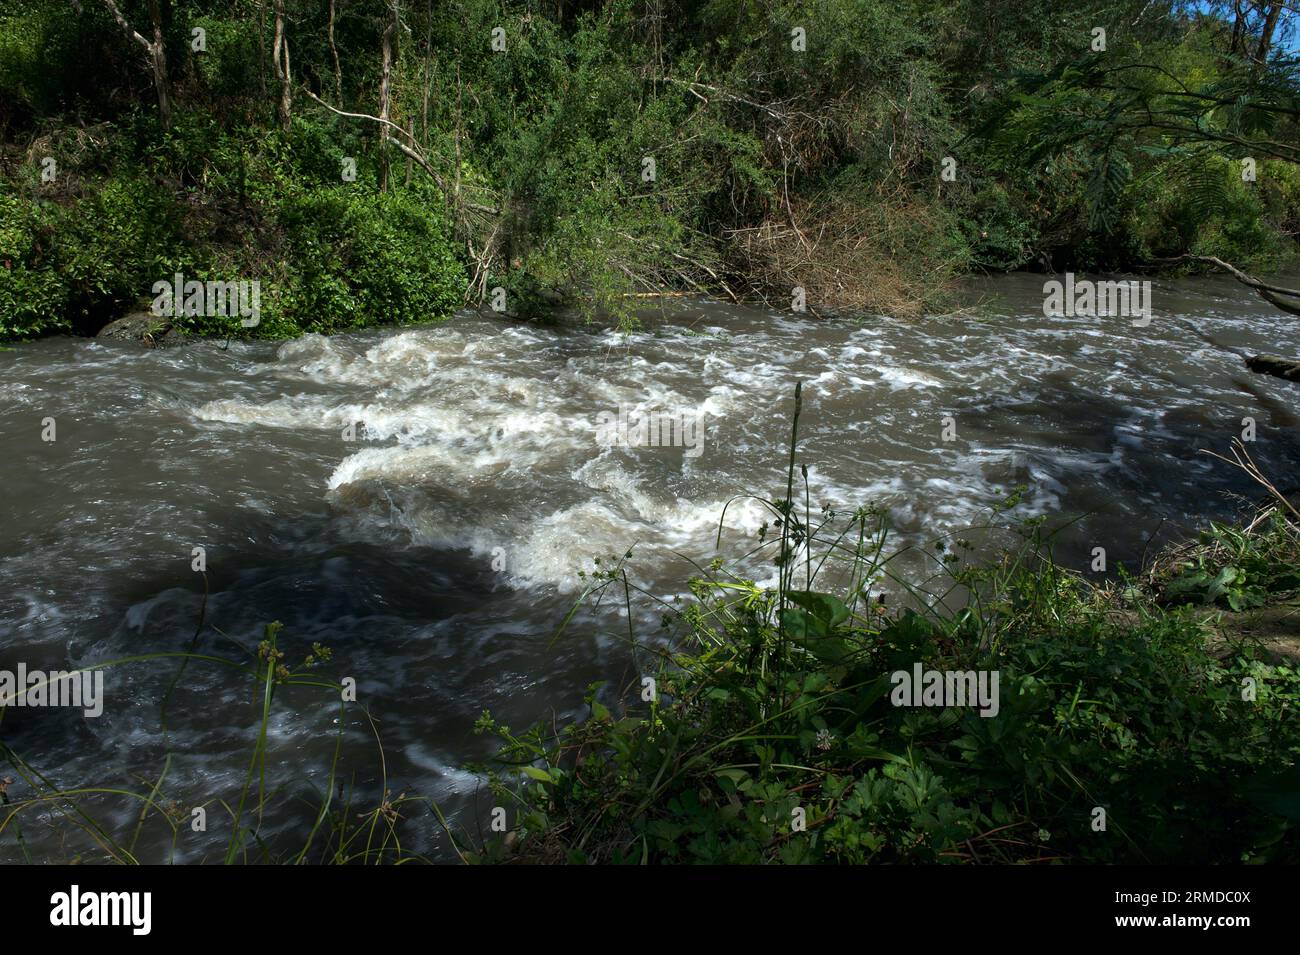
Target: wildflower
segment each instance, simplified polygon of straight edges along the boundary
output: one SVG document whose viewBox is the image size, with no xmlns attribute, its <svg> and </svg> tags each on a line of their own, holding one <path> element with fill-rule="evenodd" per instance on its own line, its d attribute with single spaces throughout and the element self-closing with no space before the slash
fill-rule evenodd
<svg viewBox="0 0 1300 955">
<path fill-rule="evenodd" d="M 833 745 L 834 738 L 828 729 L 824 728 L 817 732 L 817 748 L 823 751 L 830 750 Z"/>
</svg>

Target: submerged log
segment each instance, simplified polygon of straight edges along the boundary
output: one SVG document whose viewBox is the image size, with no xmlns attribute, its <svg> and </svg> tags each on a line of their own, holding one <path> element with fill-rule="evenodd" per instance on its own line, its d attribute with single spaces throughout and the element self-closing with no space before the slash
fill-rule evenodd
<svg viewBox="0 0 1300 955">
<path fill-rule="evenodd" d="M 1270 355 L 1257 355 L 1247 357 L 1245 361 L 1247 368 L 1254 372 L 1270 375 L 1294 382 L 1300 382 L 1300 359 L 1291 359 Z"/>
</svg>

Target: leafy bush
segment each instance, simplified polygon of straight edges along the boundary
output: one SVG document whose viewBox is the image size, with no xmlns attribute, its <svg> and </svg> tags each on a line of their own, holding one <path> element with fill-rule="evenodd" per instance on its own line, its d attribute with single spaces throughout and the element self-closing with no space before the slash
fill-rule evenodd
<svg viewBox="0 0 1300 955">
<path fill-rule="evenodd" d="M 1011 191 L 997 183 L 991 183 L 986 187 L 978 190 L 962 208 L 959 218 L 961 236 L 971 249 L 972 263 L 991 270 L 1010 270 L 1026 265 L 1038 236 L 1037 223 L 1027 211 L 1020 207 Z"/>
<path fill-rule="evenodd" d="M 53 266 L 51 242 L 52 224 L 39 205 L 0 193 L 0 338 L 25 338 L 44 332 L 69 330 L 70 326 L 65 311 L 66 291 Z"/>
<path fill-rule="evenodd" d="M 1259 528 L 1248 531 L 1212 522 L 1196 543 L 1176 552 L 1159 580 L 1163 596 L 1171 602 L 1195 602 L 1224 605 L 1234 611 L 1260 606 L 1278 595 L 1300 591 L 1300 534 L 1281 513 L 1275 513 Z"/>
<path fill-rule="evenodd" d="M 149 297 L 151 284 L 180 270 L 190 270 L 192 261 L 180 236 L 178 210 L 170 196 L 141 179 L 119 178 L 87 185 L 86 193 L 66 205 L 18 197 L 0 197 L 0 300 L 4 305 L 0 336 L 18 338 L 57 331 L 92 333 L 129 306 Z"/>
<path fill-rule="evenodd" d="M 1243 181 L 1241 163 L 1221 157 L 1197 158 L 1188 161 L 1166 163 L 1157 174 L 1147 176 L 1134 186 L 1128 200 L 1131 209 L 1125 230 L 1141 244 L 1141 254 L 1151 258 L 1172 257 L 1186 251 L 1193 254 L 1217 256 L 1248 268 L 1275 267 L 1293 253 L 1292 244 L 1283 236 L 1276 221 L 1266 214 L 1265 195 L 1269 197 L 1275 213 L 1284 221 L 1296 214 L 1295 194 L 1273 185 L 1265 189 L 1264 183 Z M 1282 164 L 1261 164 L 1256 174 L 1267 181 L 1270 169 Z"/>
<path fill-rule="evenodd" d="M 60 74 L 71 59 L 75 33 L 75 14 L 68 4 L 45 4 L 28 0 L 11 0 L 0 19 L 0 128 L 11 111 L 23 119 L 56 107 L 68 79 Z"/>
<path fill-rule="evenodd" d="M 74 330 L 91 334 L 125 309 L 151 297 L 153 283 L 170 277 L 177 271 L 189 274 L 195 272 L 196 249 L 185 237 L 180 206 L 169 193 L 144 179 L 122 176 L 111 179 L 60 211 L 57 244 L 58 273 L 68 289 L 67 318 Z"/>
<path fill-rule="evenodd" d="M 288 237 L 296 284 L 289 312 L 301 329 L 319 332 L 364 327 L 385 322 L 416 322 L 444 318 L 462 303 L 465 275 L 455 256 L 445 220 L 410 194 L 372 194 L 356 188 L 322 188 L 284 202 L 279 217 Z"/>
<path fill-rule="evenodd" d="M 208 89 L 217 96 L 237 97 L 258 84 L 259 42 L 257 20 L 252 17 L 230 19 L 204 15 L 191 18 L 186 25 L 187 32 L 197 27 L 205 31 L 205 51 L 192 58 Z"/>
</svg>

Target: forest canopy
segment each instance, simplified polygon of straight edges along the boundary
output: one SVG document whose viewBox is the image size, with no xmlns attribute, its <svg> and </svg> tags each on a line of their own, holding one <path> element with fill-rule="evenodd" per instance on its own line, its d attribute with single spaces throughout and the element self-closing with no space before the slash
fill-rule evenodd
<svg viewBox="0 0 1300 955">
<path fill-rule="evenodd" d="M 152 283 L 179 271 L 202 280 L 257 278 L 263 286 L 263 321 L 253 330 L 222 316 L 182 316 L 189 331 L 277 336 L 437 318 L 502 288 L 513 312 L 531 318 L 562 302 L 591 314 L 622 315 L 638 295 L 669 290 L 784 303 L 803 288 L 810 308 L 915 314 L 943 303 L 953 277 L 979 270 L 1130 270 L 1190 253 L 1267 271 L 1291 259 L 1300 211 L 1300 104 L 1292 13 L 1283 3 L 1087 2 L 821 0 L 809 3 L 732 0 L 450 0 L 7 0 L 0 15 L 0 337 L 93 332 L 147 300 Z"/>
</svg>

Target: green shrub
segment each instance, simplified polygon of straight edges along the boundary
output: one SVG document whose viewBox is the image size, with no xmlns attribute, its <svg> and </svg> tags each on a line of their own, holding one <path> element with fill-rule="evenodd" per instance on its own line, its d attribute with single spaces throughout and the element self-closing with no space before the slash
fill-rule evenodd
<svg viewBox="0 0 1300 955">
<path fill-rule="evenodd" d="M 67 292 L 54 267 L 53 224 L 44 208 L 36 203 L 0 194 L 0 339 L 30 337 L 44 333 L 69 331 L 71 327 L 66 314 Z"/>
<path fill-rule="evenodd" d="M 136 304 L 150 299 L 153 282 L 192 268 L 191 250 L 181 237 L 177 207 L 169 195 L 141 179 L 123 177 L 86 185 L 85 193 L 62 206 L 52 201 L 0 196 L 0 300 L 4 305 L 0 336 L 17 339 L 56 332 L 92 333 Z"/>
<path fill-rule="evenodd" d="M 26 0 L 9 0 L 4 16 L 0 16 L 0 105 L 0 122 L 9 110 L 30 114 L 42 113 L 56 107 L 68 81 L 63 71 L 75 57 L 76 15 L 69 4 L 48 4 Z"/>
<path fill-rule="evenodd" d="M 964 206 L 959 215 L 960 236 L 971 250 L 972 262 L 984 268 L 999 271 L 1016 269 L 1026 264 L 1038 237 L 1038 224 L 1010 190 L 995 182 L 989 182 L 977 191 Z"/>
<path fill-rule="evenodd" d="M 167 191 L 142 178 L 119 176 L 96 187 L 89 195 L 60 210 L 57 243 L 58 274 L 68 287 L 67 319 L 75 331 L 91 334 L 127 309 L 152 298 L 152 284 L 179 271 L 188 275 L 196 271 L 198 252 L 185 232 L 180 205 Z"/>
<path fill-rule="evenodd" d="M 1173 554 L 1159 584 L 1163 596 L 1172 603 L 1195 602 L 1225 606 L 1234 611 L 1263 605 L 1278 595 L 1300 591 L 1300 538 L 1283 514 L 1274 513 L 1270 520 L 1262 522 L 1262 527 L 1249 532 L 1214 522 L 1199 535 L 1198 540 Z"/>
<path fill-rule="evenodd" d="M 1295 190 L 1285 178 L 1282 185 L 1268 173 L 1279 164 L 1259 164 L 1256 182 L 1243 181 L 1241 162 L 1223 157 L 1199 158 L 1167 162 L 1135 184 L 1126 200 L 1130 208 L 1124 230 L 1135 238 L 1143 255 L 1154 258 L 1169 257 L 1183 253 L 1217 256 L 1245 268 L 1278 267 L 1295 250 L 1292 242 L 1281 232 L 1280 223 L 1295 219 L 1300 206 L 1294 202 Z M 1272 208 L 1272 215 L 1266 214 L 1266 200 Z"/>
<path fill-rule="evenodd" d="M 300 328 L 321 333 L 384 323 L 418 322 L 444 318 L 461 304 L 466 278 L 455 256 L 445 220 L 428 205 L 405 193 L 373 194 L 354 186 L 317 189 L 283 203 L 279 219 L 286 232 L 296 281 L 290 312 Z"/>
<path fill-rule="evenodd" d="M 230 19 L 201 15 L 189 20 L 185 29 L 202 28 L 205 32 L 206 50 L 191 57 L 209 91 L 220 97 L 236 97 L 255 87 L 259 80 L 257 69 L 260 57 L 257 19 L 251 16 L 238 19 Z"/>
<path fill-rule="evenodd" d="M 957 575 L 984 595 L 956 612 L 883 613 L 860 592 L 769 591 L 715 569 L 693 586 L 695 600 L 670 619 L 683 633 L 667 654 L 648 644 L 642 652 L 661 655 L 655 702 L 616 709 L 595 685 L 586 697 L 591 717 L 554 730 L 550 722 L 516 733 L 485 716 L 478 727 L 502 737 L 501 761 L 516 768 L 491 780 L 499 797 L 518 805 L 517 850 L 534 860 L 625 863 L 924 862 L 1228 863 L 1300 859 L 1300 811 L 1281 800 L 1300 754 L 1300 728 L 1291 717 L 1300 700 L 1300 671 L 1240 652 L 1214 653 L 1200 618 L 1144 604 L 1135 617 L 1116 617 L 1113 594 L 1104 597 L 1052 565 L 1035 561 L 1039 542 L 1000 566 Z M 891 706 L 889 674 L 917 663 L 934 670 L 997 670 L 1000 710 L 990 719 L 971 709 Z M 597 578 L 623 598 L 622 564 Z M 1240 686 L 1247 677 L 1261 688 L 1257 700 L 1244 701 Z M 503 859 L 509 852 L 500 842 L 487 845 L 482 859 Z M 1098 806 L 1107 814 L 1105 831 L 1093 828 Z"/>
</svg>

